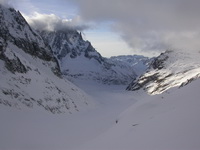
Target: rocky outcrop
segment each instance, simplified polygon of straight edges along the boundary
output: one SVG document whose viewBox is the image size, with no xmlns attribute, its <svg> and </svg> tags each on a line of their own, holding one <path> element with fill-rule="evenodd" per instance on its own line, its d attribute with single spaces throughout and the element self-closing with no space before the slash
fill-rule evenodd
<svg viewBox="0 0 200 150">
<path fill-rule="evenodd" d="M 200 77 L 200 63 L 199 58 L 200 54 L 197 52 L 190 53 L 179 51 L 165 51 L 167 52 L 163 53 L 154 60 L 150 66 L 150 67 L 147 72 L 131 82 L 127 88 L 127 90 L 129 90 L 133 91 L 142 89 L 147 91 L 150 94 L 159 94 L 173 87 L 179 86 L 183 86 Z"/>
<path fill-rule="evenodd" d="M 1 38 L 5 41 L 9 41 L 11 42 L 18 47 L 22 49 L 27 53 L 28 53 L 33 56 L 38 57 L 41 59 L 48 61 L 52 61 L 54 59 L 53 55 L 49 46 L 45 44 L 44 43 L 40 35 L 32 29 L 23 17 L 20 12 L 12 8 L 7 8 L 1 5 L 0 6 L 0 24 L 1 24 L 0 28 L 0 32 Z"/>
</svg>

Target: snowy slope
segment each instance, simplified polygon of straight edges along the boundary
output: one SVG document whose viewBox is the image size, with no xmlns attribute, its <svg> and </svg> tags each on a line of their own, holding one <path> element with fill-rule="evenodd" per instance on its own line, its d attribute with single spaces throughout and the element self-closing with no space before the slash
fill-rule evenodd
<svg viewBox="0 0 200 150">
<path fill-rule="evenodd" d="M 151 67 L 147 72 L 135 80 L 129 85 L 127 89 L 130 90 L 137 90 L 142 88 L 146 90 L 148 93 L 153 94 L 159 94 L 173 87 L 178 86 L 183 86 L 194 80 L 200 76 L 200 62 L 199 58 L 200 54 L 199 52 L 195 52 L 191 53 L 179 51 L 165 51 L 167 52 L 163 53 L 152 62 Z"/>
<path fill-rule="evenodd" d="M 199 97 L 199 89 L 200 81 L 197 80 L 181 88 L 173 88 L 167 92 L 157 95 L 152 96 L 147 94 L 142 90 L 137 92 L 124 91 L 124 86 L 105 85 L 95 84 L 84 84 L 82 85 L 88 94 L 89 94 L 99 102 L 94 109 L 80 113 L 74 113 L 66 117 L 64 114 L 56 115 L 39 111 L 35 109 L 27 111 L 28 110 L 19 111 L 7 108 L 1 108 L 0 111 L 1 124 L 0 133 L 0 149 L 19 150 L 97 150 L 183 150 L 198 150 L 200 147 L 199 138 L 200 140 L 200 132 L 199 128 L 200 124 L 199 113 L 199 108 L 200 104 Z"/>
<path fill-rule="evenodd" d="M 121 62 L 115 61 L 102 57 L 93 47 L 89 41 L 83 40 L 82 35 L 75 30 L 71 29 L 64 29 L 66 30 L 50 31 L 41 31 L 41 35 L 45 40 L 51 47 L 53 51 L 55 56 L 59 62 L 62 73 L 69 79 L 75 82 L 77 79 L 86 80 L 91 80 L 106 84 L 127 84 L 131 82 L 136 76 L 134 69 L 130 65 Z"/>
<path fill-rule="evenodd" d="M 125 109 L 135 102 L 131 99 L 134 95 L 133 93 L 124 90 L 125 86 L 113 85 L 105 85 L 96 83 L 91 81 L 89 85 L 87 80 L 86 83 L 88 84 L 83 83 L 81 86 L 90 96 L 98 102 L 95 106 L 95 109 L 91 109 L 77 113 L 73 113 L 69 115 L 63 114 L 55 114 L 47 113 L 43 111 L 36 109 L 26 109 L 20 110 L 12 109 L 8 107 L 1 107 L 0 110 L 1 127 L 0 130 L 0 149 L 5 150 L 9 149 L 10 150 L 70 150 L 94 138 L 102 133 L 112 126 L 115 121 L 116 117 Z"/>
<path fill-rule="evenodd" d="M 17 108 L 21 109 L 29 107 L 30 108 L 39 108 L 47 110 L 53 113 L 61 113 L 68 112 L 70 113 L 88 108 L 94 104 L 90 103 L 90 98 L 84 92 L 74 85 L 68 81 L 64 79 L 62 79 L 58 64 L 52 54 L 50 47 L 46 46 L 44 42 L 40 36 L 32 29 L 29 26 L 20 13 L 11 8 L 7 8 L 1 5 L 0 6 L 0 24 L 1 22 L 0 32 L 3 34 L 0 34 L 0 73 L 0 102 L 1 106 L 8 106 Z"/>
<path fill-rule="evenodd" d="M 197 80 L 186 86 L 179 89 L 175 88 L 170 89 L 169 91 L 159 95 L 151 96 L 146 94 L 142 90 L 134 94 L 135 103 L 119 115 L 116 120 L 111 127 L 92 140 L 91 140 L 80 146 L 73 149 L 76 150 L 133 150 L 196 150 L 200 149 L 200 129 L 199 131 L 200 124 L 200 120 L 199 116 L 200 112 L 200 103 L 199 99 L 200 95 L 199 91 L 200 85 L 200 80 Z"/>
</svg>

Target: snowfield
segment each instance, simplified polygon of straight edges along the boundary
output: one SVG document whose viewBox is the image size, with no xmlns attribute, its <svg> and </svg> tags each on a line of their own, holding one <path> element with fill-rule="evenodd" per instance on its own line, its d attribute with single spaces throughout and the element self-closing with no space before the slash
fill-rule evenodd
<svg viewBox="0 0 200 150">
<path fill-rule="evenodd" d="M 104 132 L 115 124 L 115 121 L 118 115 L 131 104 L 135 102 L 133 98 L 133 93 L 125 91 L 123 86 L 106 86 L 95 83 L 87 83 L 86 85 L 82 85 L 86 83 L 82 83 L 81 87 L 85 87 L 87 93 L 90 93 L 92 99 L 96 101 L 95 107 L 84 111 L 83 110 L 79 112 L 70 114 L 69 113 L 59 114 L 52 114 L 42 109 L 25 109 L 19 110 L 11 108 L 1 105 L 0 110 L 1 127 L 0 130 L 0 149 L 4 150 L 67 150 L 73 149 L 73 148 L 83 144 L 95 138 L 103 132 Z"/>
<path fill-rule="evenodd" d="M 200 123 L 200 119 L 199 115 L 200 111 L 200 103 L 199 99 L 200 95 L 199 90 L 200 80 L 198 80 L 185 87 L 179 88 L 174 88 L 162 94 L 154 96 L 147 95 L 141 91 L 135 94 L 133 99 L 136 103 L 133 104 L 118 116 L 117 119 L 118 122 L 96 138 L 82 146 L 79 147 L 80 150 L 147 150 L 198 150 L 200 147 L 200 129 L 199 131 Z"/>
<path fill-rule="evenodd" d="M 92 82 L 90 83 L 78 82 L 80 87 L 96 101 L 96 107 L 92 109 L 83 112 L 71 114 L 50 114 L 45 111 L 32 109 L 28 110 L 15 110 L 11 108 L 1 106 L 0 113 L 1 123 L 0 134 L 0 149 L 3 150 L 85 150 L 168 150 L 198 150 L 200 146 L 199 138 L 200 140 L 200 120 L 199 116 L 200 110 L 200 103 L 199 99 L 200 95 L 199 90 L 200 80 L 196 80 L 184 87 L 180 88 L 173 88 L 163 94 L 151 96 L 146 94 L 143 90 L 136 92 L 124 91 L 125 86 L 114 86 L 102 85 Z"/>
</svg>

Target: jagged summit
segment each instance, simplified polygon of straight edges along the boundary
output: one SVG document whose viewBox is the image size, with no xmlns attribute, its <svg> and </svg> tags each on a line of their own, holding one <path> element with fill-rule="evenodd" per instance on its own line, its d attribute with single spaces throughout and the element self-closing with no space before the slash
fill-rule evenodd
<svg viewBox="0 0 200 150">
<path fill-rule="evenodd" d="M 199 52 L 193 52 L 193 53 L 178 51 L 166 51 L 166 52 L 161 54 L 161 55 L 154 59 L 147 72 L 132 82 L 127 88 L 127 90 L 136 90 L 143 89 L 147 91 L 148 93 L 153 94 L 159 94 L 173 87 L 178 86 L 182 86 L 189 83 L 190 82 L 195 79 L 200 77 L 200 62 L 199 58 L 200 54 Z"/>
<path fill-rule="evenodd" d="M 51 50 L 49 46 L 45 44 L 40 35 L 32 29 L 23 17 L 20 12 L 15 10 L 16 9 L 4 7 L 3 5 L 0 5 L 0 25 L 1 23 L 0 29 L 1 39 L 1 43 L 11 42 L 17 46 L 22 49 L 27 53 L 32 54 L 30 55 L 36 56 L 44 60 L 45 60 L 49 61 L 54 59 L 53 54 L 52 56 Z"/>
<path fill-rule="evenodd" d="M 71 29 L 65 29 L 67 30 L 49 31 L 40 31 L 41 35 L 45 41 L 45 42 L 49 44 L 52 49 L 54 54 L 58 61 L 62 72 L 69 80 L 76 81 L 77 79 L 86 80 L 93 80 L 101 83 L 108 84 L 127 84 L 136 77 L 134 70 L 131 66 L 124 63 L 117 63 L 112 60 L 102 57 L 100 53 L 98 53 L 89 41 L 84 41 L 81 34 L 75 30 Z"/>
<path fill-rule="evenodd" d="M 100 62 L 103 60 L 102 56 L 94 49 L 89 41 L 84 41 L 81 34 L 77 31 L 72 29 L 68 29 L 66 28 L 65 30 L 49 31 L 41 31 L 41 34 L 44 39 L 46 43 L 48 43 L 51 47 L 55 56 L 60 60 L 61 60 L 68 55 L 71 58 L 75 58 L 81 55 L 83 55 L 88 58 L 90 59 L 93 58 Z"/>
<path fill-rule="evenodd" d="M 74 85 L 61 77 L 61 73 L 56 59 L 53 54 L 50 46 L 44 42 L 43 38 L 33 29 L 29 25 L 20 13 L 16 11 L 12 8 L 8 8 L 0 5 L 0 84 L 0 106 L 8 106 L 18 108 L 35 108 L 39 107 L 53 113 L 63 113 L 67 112 L 69 113 L 77 111 L 88 108 L 92 102 L 88 96 L 84 92 Z"/>
</svg>

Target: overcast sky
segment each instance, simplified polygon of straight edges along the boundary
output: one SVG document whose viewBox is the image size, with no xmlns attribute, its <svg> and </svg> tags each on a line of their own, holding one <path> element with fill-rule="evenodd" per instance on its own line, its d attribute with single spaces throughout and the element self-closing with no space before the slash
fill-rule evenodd
<svg viewBox="0 0 200 150">
<path fill-rule="evenodd" d="M 49 23 L 54 25 L 48 27 L 52 29 L 61 23 L 73 26 L 85 33 L 85 38 L 90 41 L 99 52 L 108 57 L 112 55 L 141 53 L 148 55 L 157 54 L 168 49 L 180 49 L 190 51 L 200 51 L 200 45 L 200 4 L 200 0 L 123 0 L 42 0 L 10 0 L 11 3 L 25 15 L 33 24 L 37 25 L 37 22 L 42 20 L 46 23 L 50 18 L 54 19 Z M 43 27 L 45 28 L 43 23 Z"/>
</svg>

